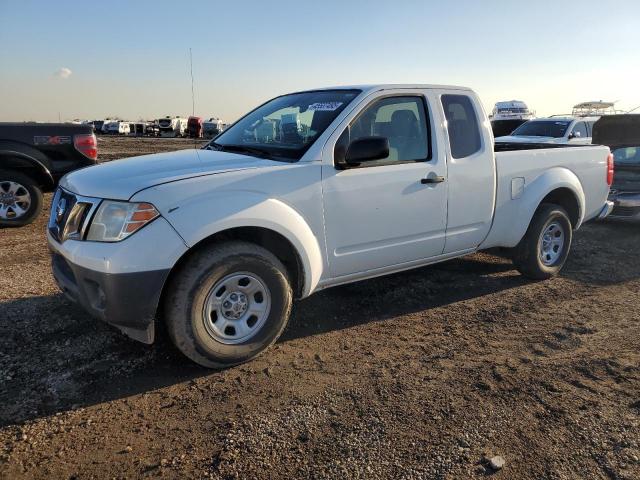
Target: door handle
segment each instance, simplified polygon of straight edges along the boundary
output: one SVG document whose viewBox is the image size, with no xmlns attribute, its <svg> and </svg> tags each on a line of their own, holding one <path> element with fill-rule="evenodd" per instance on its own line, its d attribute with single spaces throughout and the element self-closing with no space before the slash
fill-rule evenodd
<svg viewBox="0 0 640 480">
<path fill-rule="evenodd" d="M 421 184 L 436 184 L 441 183 L 445 181 L 445 177 L 443 176 L 434 176 L 432 177 L 422 178 L 421 180 Z"/>
</svg>

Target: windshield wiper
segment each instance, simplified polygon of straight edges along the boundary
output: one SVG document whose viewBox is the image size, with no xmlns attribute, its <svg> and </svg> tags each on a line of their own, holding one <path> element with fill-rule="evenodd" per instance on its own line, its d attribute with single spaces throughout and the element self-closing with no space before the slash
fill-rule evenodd
<svg viewBox="0 0 640 480">
<path fill-rule="evenodd" d="M 266 150 L 258 148 L 241 145 L 225 145 L 219 144 L 215 142 L 212 142 L 204 148 L 209 150 L 224 151 L 239 153 L 245 153 L 263 158 L 272 159 L 272 154 Z"/>
<path fill-rule="evenodd" d="M 203 147 L 202 148 L 202 149 L 209 150 L 214 150 L 219 151 L 223 150 L 223 146 L 215 142 L 210 142 L 210 143 Z"/>
</svg>

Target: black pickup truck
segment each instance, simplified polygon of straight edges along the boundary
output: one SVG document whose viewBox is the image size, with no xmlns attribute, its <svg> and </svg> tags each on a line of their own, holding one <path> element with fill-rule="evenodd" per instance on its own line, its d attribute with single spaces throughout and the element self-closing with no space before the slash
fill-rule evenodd
<svg viewBox="0 0 640 480">
<path fill-rule="evenodd" d="M 97 163 L 97 142 L 91 125 L 31 123 L 0 123 L 0 227 L 21 226 L 31 223 L 39 215 L 43 205 L 43 192 L 54 190 L 60 178 L 70 171 Z"/>
</svg>

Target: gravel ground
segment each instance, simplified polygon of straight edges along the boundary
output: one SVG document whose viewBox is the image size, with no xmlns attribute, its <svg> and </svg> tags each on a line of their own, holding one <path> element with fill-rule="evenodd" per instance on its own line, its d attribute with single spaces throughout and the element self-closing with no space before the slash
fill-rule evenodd
<svg viewBox="0 0 640 480">
<path fill-rule="evenodd" d="M 409 272 L 328 290 L 298 303 L 288 331 L 276 346 L 253 362 L 217 373 L 202 369 L 180 356 L 163 336 L 152 347 L 136 343 L 72 306 L 58 291 L 50 274 L 43 215 L 37 223 L 21 229 L 0 230 L 0 406 L 0 478 L 326 478 L 460 479 L 490 477 L 509 479 L 640 479 L 640 288 L 639 225 L 612 223 L 589 224 L 576 233 L 572 254 L 560 278 L 534 283 L 521 277 L 506 259 L 484 253 Z M 106 159 L 190 147 L 192 140 L 100 138 L 101 158 Z M 490 467 L 501 459 L 505 462 L 500 471 Z"/>
</svg>

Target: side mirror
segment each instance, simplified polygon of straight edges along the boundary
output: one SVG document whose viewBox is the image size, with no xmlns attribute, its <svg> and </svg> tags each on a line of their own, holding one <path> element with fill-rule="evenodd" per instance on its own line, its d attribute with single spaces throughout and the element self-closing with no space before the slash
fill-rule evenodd
<svg viewBox="0 0 640 480">
<path fill-rule="evenodd" d="M 357 166 L 363 162 L 378 160 L 388 157 L 390 148 L 388 139 L 386 137 L 373 136 L 369 137 L 365 137 L 352 141 L 348 146 L 345 158 L 345 162 L 351 166 Z"/>
<path fill-rule="evenodd" d="M 568 139 L 570 140 L 574 138 L 580 138 L 581 136 L 580 132 L 572 132 L 571 134 L 570 132 Z"/>
</svg>

